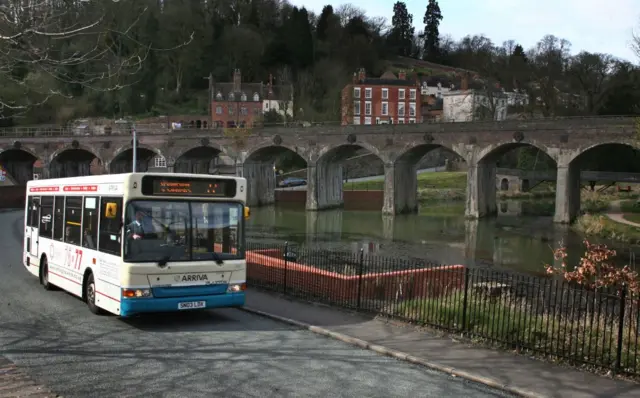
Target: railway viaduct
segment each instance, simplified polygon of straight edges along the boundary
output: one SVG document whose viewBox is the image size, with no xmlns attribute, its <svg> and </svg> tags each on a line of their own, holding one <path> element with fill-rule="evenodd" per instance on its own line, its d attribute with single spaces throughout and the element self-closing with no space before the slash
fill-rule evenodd
<svg viewBox="0 0 640 398">
<path fill-rule="evenodd" d="M 496 162 L 503 154 L 517 147 L 534 146 L 550 156 L 557 164 L 556 222 L 568 223 L 578 214 L 580 207 L 580 184 L 581 160 L 586 152 L 598 150 L 606 157 L 607 148 L 617 145 L 637 147 L 636 119 L 631 117 L 539 119 L 496 122 L 436 123 L 395 125 L 351 126 L 324 125 L 243 129 L 169 129 L 164 126 L 136 126 L 138 141 L 138 171 L 144 171 L 155 165 L 160 165 L 172 172 L 208 173 L 223 164 L 248 180 L 249 205 L 272 204 L 275 200 L 274 160 L 284 152 L 291 151 L 306 161 L 308 181 L 306 207 L 310 211 L 342 206 L 342 162 L 353 154 L 354 150 L 364 148 L 383 161 L 385 173 L 383 214 L 397 214 L 414 211 L 418 208 L 416 164 L 429 151 L 442 147 L 459 155 L 468 164 L 468 176 L 465 213 L 468 218 L 482 218 L 496 213 Z M 0 130 L 0 164 L 20 182 L 32 177 L 35 163 L 42 169 L 42 178 L 86 175 L 92 173 L 115 173 L 131 171 L 132 162 L 132 137 L 130 128 L 89 128 L 80 130 L 65 128 L 35 127 Z M 99 170 L 90 167 L 91 162 L 98 165 Z"/>
</svg>

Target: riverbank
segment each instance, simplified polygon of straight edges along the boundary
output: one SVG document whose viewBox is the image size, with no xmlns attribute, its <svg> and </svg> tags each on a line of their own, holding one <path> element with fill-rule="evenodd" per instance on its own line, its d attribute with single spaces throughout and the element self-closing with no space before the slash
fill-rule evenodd
<svg viewBox="0 0 640 398">
<path fill-rule="evenodd" d="M 418 198 L 420 202 L 455 201 L 464 201 L 466 198 L 467 172 L 430 172 L 418 174 Z M 544 182 L 534 187 L 530 192 L 506 191 L 497 191 L 497 197 L 505 199 L 530 199 L 551 198 L 555 197 L 555 183 Z M 354 191 L 356 190 L 375 191 L 384 190 L 384 179 L 374 179 L 376 180 L 364 181 L 346 182 L 343 187 L 344 190 Z"/>
<path fill-rule="evenodd" d="M 626 200 L 608 200 L 601 198 L 596 198 L 590 201 L 587 206 L 586 213 L 578 217 L 572 227 L 578 232 L 588 236 L 617 241 L 635 245 L 640 244 L 640 205 L 637 200 L 637 195 L 630 195 Z"/>
</svg>

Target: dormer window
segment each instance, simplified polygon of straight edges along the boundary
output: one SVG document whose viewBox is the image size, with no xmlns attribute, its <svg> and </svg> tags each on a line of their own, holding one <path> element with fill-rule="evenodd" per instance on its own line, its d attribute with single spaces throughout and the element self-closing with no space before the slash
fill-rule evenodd
<svg viewBox="0 0 640 398">
<path fill-rule="evenodd" d="M 235 97 L 234 93 L 229 93 L 228 99 L 232 101 L 236 98 Z"/>
<path fill-rule="evenodd" d="M 221 92 L 218 92 L 216 95 L 216 99 L 218 100 L 222 100 L 223 98 L 223 96 Z"/>
<path fill-rule="evenodd" d="M 247 97 L 245 93 L 242 93 L 241 96 L 241 101 L 246 101 L 247 99 Z"/>
<path fill-rule="evenodd" d="M 259 101 L 259 95 L 258 93 L 254 93 L 253 100 L 255 101 Z"/>
</svg>

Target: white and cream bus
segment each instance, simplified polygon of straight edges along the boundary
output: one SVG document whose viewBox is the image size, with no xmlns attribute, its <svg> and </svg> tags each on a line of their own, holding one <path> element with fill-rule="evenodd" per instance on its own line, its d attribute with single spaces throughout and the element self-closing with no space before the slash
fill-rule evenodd
<svg viewBox="0 0 640 398">
<path fill-rule="evenodd" d="M 128 173 L 120 174 L 29 181 L 27 186 L 24 245 L 24 263 L 29 272 L 38 277 L 45 289 L 60 288 L 82 298 L 93 313 L 107 312 L 124 317 L 144 313 L 241 306 L 245 303 L 246 269 L 244 223 L 249 214 L 246 204 L 246 179 L 240 177 L 163 173 Z"/>
</svg>

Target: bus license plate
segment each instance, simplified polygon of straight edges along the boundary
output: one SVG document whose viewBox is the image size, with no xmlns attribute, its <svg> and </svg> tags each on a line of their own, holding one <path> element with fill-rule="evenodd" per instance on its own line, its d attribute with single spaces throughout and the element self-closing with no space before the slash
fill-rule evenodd
<svg viewBox="0 0 640 398">
<path fill-rule="evenodd" d="M 178 303 L 178 309 L 180 310 L 193 309 L 205 308 L 206 306 L 206 302 L 204 301 L 197 301 L 193 302 L 184 302 Z"/>
</svg>

